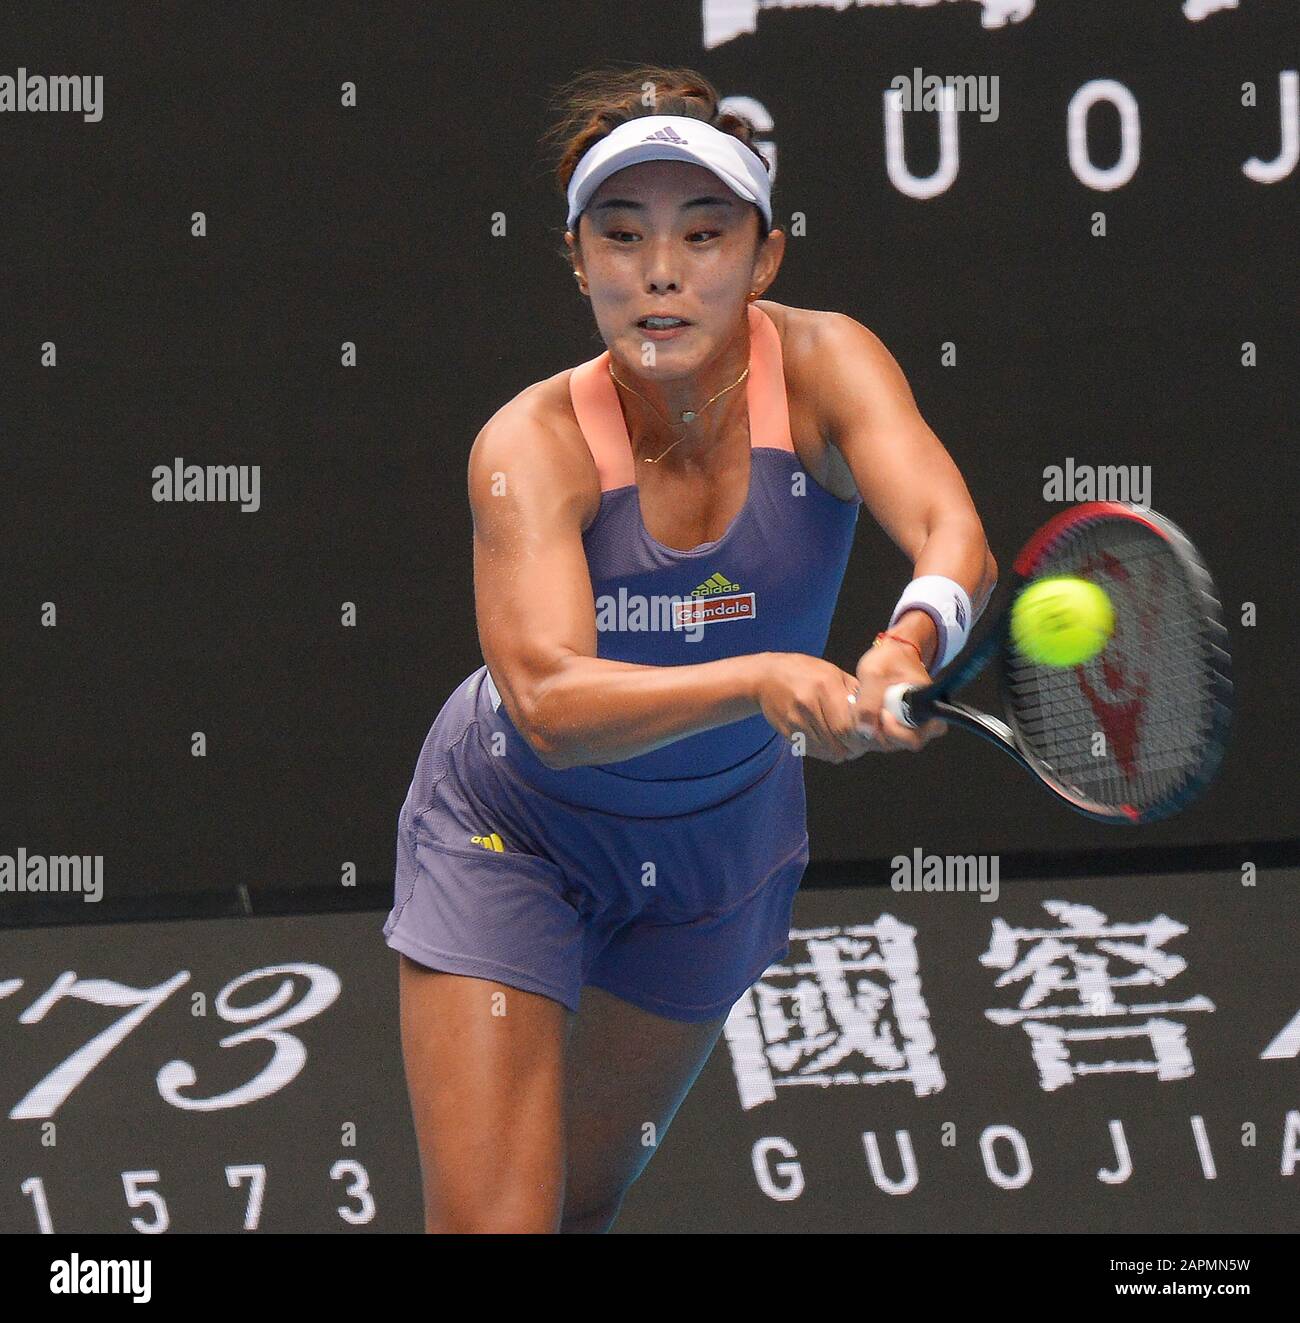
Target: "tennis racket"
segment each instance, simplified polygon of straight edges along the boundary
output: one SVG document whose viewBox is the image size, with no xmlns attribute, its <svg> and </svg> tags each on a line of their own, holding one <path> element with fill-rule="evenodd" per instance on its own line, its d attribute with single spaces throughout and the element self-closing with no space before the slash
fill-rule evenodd
<svg viewBox="0 0 1300 1323">
<path fill-rule="evenodd" d="M 1230 724 L 1231 680 L 1227 638 L 1213 581 L 1190 540 L 1165 517 L 1124 503 L 1094 502 L 1067 509 L 1039 529 L 1016 557 L 1006 599 L 980 639 L 928 686 L 892 685 L 884 696 L 885 708 L 910 728 L 936 716 L 997 745 L 1076 811 L 1102 822 L 1137 825 L 1156 821 L 1183 809 L 1205 789 L 1220 765 Z M 1078 667 L 1043 667 L 1021 655 L 1010 638 L 1010 608 L 1027 583 L 1048 575 L 1068 575 L 1093 581 L 1109 595 L 1115 614 L 1114 632 L 1099 655 Z M 999 673 L 1004 720 L 955 701 L 953 697 L 991 663 Z"/>
</svg>

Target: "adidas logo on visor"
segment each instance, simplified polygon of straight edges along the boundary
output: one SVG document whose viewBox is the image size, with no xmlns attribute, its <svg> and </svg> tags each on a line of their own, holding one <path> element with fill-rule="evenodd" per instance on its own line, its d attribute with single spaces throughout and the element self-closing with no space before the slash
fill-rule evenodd
<svg viewBox="0 0 1300 1323">
<path fill-rule="evenodd" d="M 666 141 L 680 144 L 684 144 L 688 141 L 679 134 L 670 126 L 665 126 L 660 129 L 646 136 L 642 141 Z"/>
</svg>

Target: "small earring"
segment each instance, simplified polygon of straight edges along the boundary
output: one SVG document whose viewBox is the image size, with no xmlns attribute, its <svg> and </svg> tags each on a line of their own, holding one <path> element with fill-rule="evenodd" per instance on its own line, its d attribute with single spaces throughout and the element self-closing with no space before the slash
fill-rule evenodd
<svg viewBox="0 0 1300 1323">
<path fill-rule="evenodd" d="M 757 291 L 750 291 L 747 295 L 747 301 L 751 302 L 755 300 L 758 296 Z"/>
</svg>

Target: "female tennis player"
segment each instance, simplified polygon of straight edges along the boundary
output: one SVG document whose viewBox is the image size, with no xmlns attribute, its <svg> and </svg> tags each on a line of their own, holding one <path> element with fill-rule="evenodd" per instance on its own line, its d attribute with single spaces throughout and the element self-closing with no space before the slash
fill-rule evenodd
<svg viewBox="0 0 1300 1323">
<path fill-rule="evenodd" d="M 469 452 L 477 621 L 484 662 L 449 697 L 426 738 L 399 821 L 395 902 L 383 932 L 400 956 L 401 1034 L 430 1231 L 607 1231 L 711 1051 L 731 1006 L 787 948 L 793 899 L 808 859 L 803 757 L 842 763 L 871 750 L 917 749 L 943 729 L 938 721 L 912 732 L 881 708 L 890 683 L 919 684 L 960 649 L 997 576 L 980 521 L 959 471 L 920 415 L 901 370 L 876 336 L 850 317 L 762 300 L 781 266 L 786 237 L 773 224 L 769 175 L 746 120 L 721 111 L 714 86 L 693 71 L 647 67 L 589 73 L 572 83 L 556 130 L 573 271 L 606 348 L 598 357 L 527 387 L 486 422 Z M 861 502 L 915 565 L 891 618 L 849 673 L 822 657 Z"/>
</svg>

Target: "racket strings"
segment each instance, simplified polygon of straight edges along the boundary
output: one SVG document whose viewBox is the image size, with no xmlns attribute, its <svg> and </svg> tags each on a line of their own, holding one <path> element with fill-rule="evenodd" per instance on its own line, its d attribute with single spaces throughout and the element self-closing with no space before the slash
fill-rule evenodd
<svg viewBox="0 0 1300 1323">
<path fill-rule="evenodd" d="M 1063 573 L 1096 582 L 1108 595 L 1116 616 L 1112 636 L 1098 657 L 1076 668 L 1043 667 L 1009 649 L 1004 662 L 1004 683 L 1009 706 L 1026 752 L 1054 779 L 1078 795 L 1108 807 L 1130 806 L 1139 812 L 1175 796 L 1199 772 L 1216 717 L 1215 685 L 1206 632 L 1203 594 L 1164 538 L 1132 520 L 1104 520 L 1071 529 L 1035 566 L 1034 578 Z"/>
</svg>

